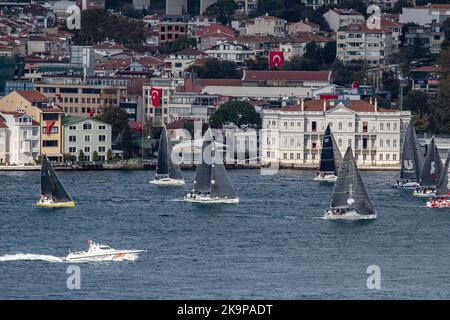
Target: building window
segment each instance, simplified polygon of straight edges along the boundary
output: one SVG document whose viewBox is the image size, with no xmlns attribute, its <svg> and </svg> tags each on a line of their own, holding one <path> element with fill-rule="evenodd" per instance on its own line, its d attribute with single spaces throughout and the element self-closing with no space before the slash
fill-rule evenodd
<svg viewBox="0 0 450 320">
<path fill-rule="evenodd" d="M 89 135 L 84 135 L 84 141 L 87 142 L 91 142 L 91 136 Z"/>
<path fill-rule="evenodd" d="M 58 141 L 56 140 L 44 140 L 43 143 L 43 147 L 58 147 Z"/>
<path fill-rule="evenodd" d="M 89 153 L 91 151 L 90 146 L 85 146 L 84 148 L 84 152 Z"/>
<path fill-rule="evenodd" d="M 69 130 L 76 130 L 76 125 L 70 125 L 69 128 Z"/>
<path fill-rule="evenodd" d="M 92 123 L 88 122 L 84 123 L 83 124 L 83 130 L 92 130 Z"/>
<path fill-rule="evenodd" d="M 316 121 L 312 121 L 312 131 L 315 132 L 317 131 L 317 122 Z"/>
<path fill-rule="evenodd" d="M 369 122 L 365 121 L 363 123 L 363 132 L 368 132 L 368 123 Z"/>
<path fill-rule="evenodd" d="M 106 152 L 106 147 L 104 146 L 99 146 L 98 148 L 98 152 Z"/>
<path fill-rule="evenodd" d="M 339 130 L 342 130 L 343 127 L 342 122 L 339 122 L 338 126 Z"/>
<path fill-rule="evenodd" d="M 283 159 L 285 159 L 286 161 L 287 157 L 287 153 L 283 153 Z"/>
<path fill-rule="evenodd" d="M 383 154 L 380 154 L 379 156 L 379 160 L 383 160 Z"/>
<path fill-rule="evenodd" d="M 99 135 L 98 137 L 98 141 L 103 142 L 107 141 L 106 140 L 106 135 Z"/>
<path fill-rule="evenodd" d="M 76 142 L 77 140 L 75 135 L 70 135 L 69 138 L 69 142 Z"/>
<path fill-rule="evenodd" d="M 69 147 L 68 150 L 69 148 L 69 153 L 76 153 L 77 152 L 77 148 L 75 147 Z"/>
<path fill-rule="evenodd" d="M 84 161 L 90 161 L 90 155 L 85 155 L 84 157 Z"/>
<path fill-rule="evenodd" d="M 99 130 L 106 130 L 106 125 L 99 125 Z"/>
</svg>

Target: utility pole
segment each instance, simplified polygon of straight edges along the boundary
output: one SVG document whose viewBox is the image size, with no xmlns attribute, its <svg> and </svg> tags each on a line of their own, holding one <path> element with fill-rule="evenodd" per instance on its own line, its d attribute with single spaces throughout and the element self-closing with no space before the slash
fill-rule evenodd
<svg viewBox="0 0 450 320">
<path fill-rule="evenodd" d="M 403 107 L 403 91 L 404 85 L 402 81 L 400 83 L 400 98 L 399 96 L 400 102 L 400 111 L 402 111 Z"/>
</svg>

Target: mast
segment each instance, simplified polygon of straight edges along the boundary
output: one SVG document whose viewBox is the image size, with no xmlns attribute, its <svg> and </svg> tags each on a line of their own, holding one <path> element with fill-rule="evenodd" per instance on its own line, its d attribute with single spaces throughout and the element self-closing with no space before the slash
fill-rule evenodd
<svg viewBox="0 0 450 320">
<path fill-rule="evenodd" d="M 331 204 L 331 208 L 346 208 L 355 210 L 358 214 L 367 215 L 371 215 L 376 213 L 375 209 L 366 190 L 352 153 L 351 147 L 349 146 L 346 151 L 341 165 L 338 172 L 337 180 L 334 187 Z"/>
</svg>

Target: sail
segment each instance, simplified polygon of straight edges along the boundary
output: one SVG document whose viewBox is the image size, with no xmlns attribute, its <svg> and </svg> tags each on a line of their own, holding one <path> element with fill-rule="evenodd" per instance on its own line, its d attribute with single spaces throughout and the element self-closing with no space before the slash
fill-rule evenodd
<svg viewBox="0 0 450 320">
<path fill-rule="evenodd" d="M 448 152 L 447 155 L 446 161 L 442 172 L 437 183 L 436 196 L 445 196 L 449 195 L 450 189 L 449 191 L 448 184 L 448 172 L 450 160 L 450 152 Z"/>
<path fill-rule="evenodd" d="M 410 121 L 403 144 L 402 157 L 400 178 L 405 179 L 416 181 L 420 180 L 422 165 L 423 167 L 423 155 L 421 150 L 418 144 L 414 127 Z"/>
<path fill-rule="evenodd" d="M 342 162 L 342 156 L 338 146 L 336 142 L 333 134 L 331 134 L 331 138 L 333 143 L 333 152 L 335 164 L 335 175 L 337 175 L 340 165 Z"/>
<path fill-rule="evenodd" d="M 210 193 L 211 198 L 216 197 L 229 199 L 233 198 L 237 198 L 237 195 L 233 187 L 224 165 L 222 154 L 214 148 L 214 159 L 212 167 L 211 186 L 211 195 Z"/>
<path fill-rule="evenodd" d="M 211 191 L 211 180 L 212 162 L 211 155 L 212 143 L 212 139 L 209 128 L 204 135 L 201 152 L 201 163 L 196 166 L 196 170 L 194 184 L 194 192 L 200 192 L 205 193 Z"/>
<path fill-rule="evenodd" d="M 169 174 L 169 170 L 168 159 L 170 155 L 170 153 L 168 156 L 168 143 L 166 130 L 165 126 L 164 126 L 160 136 L 159 142 L 158 155 L 157 169 L 156 171 L 157 175 L 167 175 Z"/>
<path fill-rule="evenodd" d="M 169 170 L 169 178 L 176 180 L 184 180 L 183 177 L 182 173 L 178 164 L 178 163 L 173 161 L 172 156 L 172 146 L 170 140 L 168 140 L 167 145 L 168 164 Z"/>
<path fill-rule="evenodd" d="M 436 186 L 439 177 L 442 170 L 442 162 L 433 137 L 427 148 L 427 152 L 421 173 L 421 177 L 420 182 L 421 186 L 426 187 L 430 187 Z"/>
<path fill-rule="evenodd" d="M 45 155 L 42 162 L 41 173 L 41 193 L 46 196 L 50 198 L 57 203 L 68 202 L 72 201 L 71 197 L 67 193 L 56 174 L 50 162 Z"/>
<path fill-rule="evenodd" d="M 351 147 L 349 146 L 346 152 L 338 172 L 337 180 L 335 184 L 332 197 L 331 208 L 347 208 L 354 209 L 359 214 L 366 215 L 375 214 L 375 210 L 371 201 L 365 188 L 360 174 L 353 156 Z"/>
<path fill-rule="evenodd" d="M 319 171 L 324 172 L 334 172 L 335 170 L 335 161 L 334 154 L 333 141 L 330 128 L 330 125 L 328 124 L 327 128 L 326 128 L 322 142 L 322 146 Z"/>
</svg>

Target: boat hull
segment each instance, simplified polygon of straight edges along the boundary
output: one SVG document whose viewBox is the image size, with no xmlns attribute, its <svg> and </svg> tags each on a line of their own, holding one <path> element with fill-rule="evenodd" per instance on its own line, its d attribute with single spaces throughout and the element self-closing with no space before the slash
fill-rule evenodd
<svg viewBox="0 0 450 320">
<path fill-rule="evenodd" d="M 141 254 L 145 252 L 144 250 L 125 250 L 123 251 L 117 251 L 109 253 L 105 253 L 91 254 L 87 253 L 81 254 L 70 254 L 64 259 L 68 262 L 75 263 L 80 262 L 78 263 L 85 262 L 97 262 L 116 261 L 120 262 L 121 261 L 134 261 L 138 259 Z"/>
<path fill-rule="evenodd" d="M 69 202 L 57 203 L 43 203 L 37 202 L 39 203 L 34 204 L 34 206 L 44 208 L 74 208 L 75 206 L 75 202 L 73 201 Z"/>
<path fill-rule="evenodd" d="M 435 200 L 427 201 L 426 206 L 430 208 L 450 208 L 450 199 L 445 199 L 447 200 L 441 201 Z"/>
<path fill-rule="evenodd" d="M 372 220 L 377 218 L 377 214 L 365 215 L 359 214 L 355 211 L 350 211 L 340 215 L 336 214 L 333 214 L 332 211 L 328 210 L 324 212 L 324 216 L 323 218 L 327 220 Z"/>
<path fill-rule="evenodd" d="M 433 196 L 435 195 L 435 191 L 430 192 L 426 192 L 426 193 L 414 191 L 413 194 L 413 196 L 420 197 L 428 197 Z"/>
<path fill-rule="evenodd" d="M 160 186 L 181 186 L 185 185 L 185 181 L 183 180 L 178 180 L 167 178 L 163 178 L 165 179 L 155 179 L 150 181 L 150 184 L 152 184 Z"/>
<path fill-rule="evenodd" d="M 321 175 L 317 176 L 313 179 L 314 181 L 325 182 L 333 183 L 337 181 L 337 176 L 333 175 L 326 175 L 322 177 L 323 176 L 319 176 Z"/>
<path fill-rule="evenodd" d="M 194 203 L 214 204 L 236 204 L 240 202 L 239 198 L 229 198 L 231 199 L 220 198 L 200 197 L 198 196 L 194 198 L 190 197 L 186 197 L 185 196 L 184 201 Z"/>
</svg>

